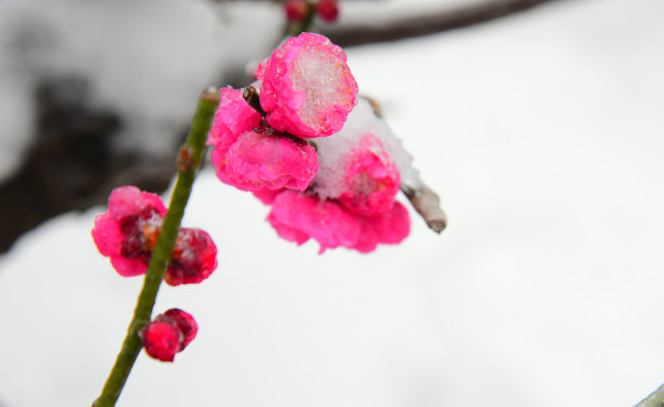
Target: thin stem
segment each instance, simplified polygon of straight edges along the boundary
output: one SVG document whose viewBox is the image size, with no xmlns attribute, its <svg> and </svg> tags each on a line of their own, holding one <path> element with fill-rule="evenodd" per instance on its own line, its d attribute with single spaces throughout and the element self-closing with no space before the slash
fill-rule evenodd
<svg viewBox="0 0 664 407">
<path fill-rule="evenodd" d="M 660 407 L 664 406 L 664 384 L 656 390 L 647 397 L 640 402 L 634 407 Z"/>
<path fill-rule="evenodd" d="M 264 118 L 268 114 L 261 108 L 260 101 L 257 89 L 253 85 L 249 85 L 244 88 L 243 93 L 243 97 L 250 107 L 251 107 Z"/>
<path fill-rule="evenodd" d="M 314 17 L 314 5 L 308 2 L 307 11 L 302 21 L 298 22 L 289 22 L 287 29 L 287 34 L 291 37 L 295 37 L 299 35 L 303 32 L 308 31 L 311 27 Z"/>
<path fill-rule="evenodd" d="M 190 132 L 185 142 L 180 148 L 177 159 L 178 174 L 168 211 L 165 216 L 161 231 L 146 274 L 143 287 L 138 299 L 134 314 L 120 352 L 106 382 L 99 398 L 93 403 L 93 407 L 107 407 L 114 406 L 124 386 L 142 346 L 138 332 L 149 323 L 158 291 L 171 258 L 184 210 L 190 195 L 193 182 L 205 151 L 205 143 L 215 109 L 219 101 L 218 92 L 214 89 L 208 89 L 202 93 Z"/>
</svg>

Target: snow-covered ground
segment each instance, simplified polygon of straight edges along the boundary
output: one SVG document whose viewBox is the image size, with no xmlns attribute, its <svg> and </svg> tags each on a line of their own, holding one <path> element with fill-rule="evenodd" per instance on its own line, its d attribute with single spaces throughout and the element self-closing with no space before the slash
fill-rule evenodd
<svg viewBox="0 0 664 407">
<path fill-rule="evenodd" d="M 279 239 L 264 219 L 268 209 L 250 196 L 219 183 L 208 170 L 198 178 L 184 224 L 207 229 L 219 247 L 219 269 L 206 281 L 198 286 L 162 287 L 155 312 L 178 306 L 192 313 L 200 323 L 199 337 L 171 364 L 158 363 L 141 354 L 118 405 L 123 406 L 196 406 L 439 407 L 504 406 L 517 407 L 632 406 L 664 381 L 664 210 L 664 23 L 664 3 L 658 0 L 589 0 L 560 2 L 482 26 L 431 37 L 349 50 L 349 62 L 362 91 L 382 102 L 386 119 L 413 155 L 425 181 L 441 194 L 451 224 L 441 236 L 433 235 L 414 214 L 411 236 L 400 246 L 382 246 L 370 255 L 334 249 L 318 257 L 315 242 L 299 247 Z M 64 215 L 27 234 L 0 262 L 0 407 L 89 405 L 99 392 L 122 341 L 142 280 L 120 278 L 96 251 L 89 234 L 94 216 L 105 208 L 97 208 L 86 213 Z"/>
</svg>

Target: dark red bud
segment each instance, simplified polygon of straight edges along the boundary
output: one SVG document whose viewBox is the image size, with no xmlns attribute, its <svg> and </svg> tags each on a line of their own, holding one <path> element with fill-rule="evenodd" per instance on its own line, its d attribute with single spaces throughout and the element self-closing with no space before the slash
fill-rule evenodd
<svg viewBox="0 0 664 407">
<path fill-rule="evenodd" d="M 181 333 L 173 323 L 158 321 L 152 321 L 140 333 L 141 338 L 146 351 L 150 356 L 158 360 L 172 362 L 175 354 L 179 351 L 180 345 Z"/>
<path fill-rule="evenodd" d="M 306 16 L 309 10 L 309 4 L 304 0 L 288 0 L 284 5 L 287 18 L 291 21 L 302 21 Z"/>
<path fill-rule="evenodd" d="M 337 19 L 339 12 L 338 5 L 336 0 L 321 0 L 315 5 L 315 10 L 320 16 L 324 21 L 331 22 L 335 21 Z"/>
</svg>

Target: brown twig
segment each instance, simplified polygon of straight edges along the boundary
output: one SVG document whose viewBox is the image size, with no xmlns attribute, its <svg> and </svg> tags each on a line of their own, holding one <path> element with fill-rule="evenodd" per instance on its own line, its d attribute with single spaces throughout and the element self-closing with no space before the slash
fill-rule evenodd
<svg viewBox="0 0 664 407">
<path fill-rule="evenodd" d="M 664 407 L 664 384 L 636 405 L 634 407 Z"/>
<path fill-rule="evenodd" d="M 447 9 L 433 13 L 429 11 L 420 15 L 412 16 L 399 16 L 390 21 L 381 21 L 379 25 L 372 25 L 366 18 L 361 24 L 347 25 L 326 26 L 320 28 L 320 33 L 328 37 L 334 43 L 343 47 L 353 46 L 371 43 L 385 42 L 432 34 L 482 23 L 529 9 L 555 0 L 493 0 L 451 10 Z"/>
<path fill-rule="evenodd" d="M 422 217 L 430 228 L 439 234 L 447 227 L 447 217 L 440 207 L 440 200 L 437 194 L 427 186 L 420 182 L 420 186 L 414 187 L 406 186 L 402 185 L 402 190 L 408 198 L 415 209 Z"/>
</svg>

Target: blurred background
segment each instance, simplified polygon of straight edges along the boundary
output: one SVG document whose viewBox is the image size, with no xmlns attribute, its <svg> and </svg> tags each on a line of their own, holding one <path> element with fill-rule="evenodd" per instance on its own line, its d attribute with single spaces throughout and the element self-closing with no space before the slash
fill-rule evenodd
<svg viewBox="0 0 664 407">
<path fill-rule="evenodd" d="M 195 315 L 200 327 L 198 338 L 169 365 L 140 356 L 118 406 L 161 405 L 430 407 L 491 405 L 517 407 L 632 406 L 664 382 L 664 236 L 664 160 L 664 3 L 658 0 L 369 0 L 341 1 L 339 22 L 314 26 L 345 48 L 361 92 L 381 103 L 384 117 L 412 155 L 424 181 L 440 194 L 450 225 L 439 237 L 411 210 L 412 234 L 399 246 L 381 246 L 368 256 L 338 248 L 319 256 L 315 242 L 298 247 L 280 239 L 264 219 L 269 209 L 247 194 L 220 183 L 208 166 L 199 175 L 183 225 L 207 229 L 219 248 L 219 269 L 200 286 L 161 287 L 155 313 L 177 306 Z M 168 195 L 175 150 L 186 134 L 199 92 L 207 86 L 247 85 L 246 65 L 266 57 L 282 37 L 285 21 L 282 4 L 266 1 L 142 0 L 133 1 L 1 0 L 0 9 L 0 249 L 0 407 L 89 405 L 99 394 L 124 337 L 143 280 L 120 278 L 95 248 L 89 232 L 113 187 L 129 183 Z"/>
</svg>

